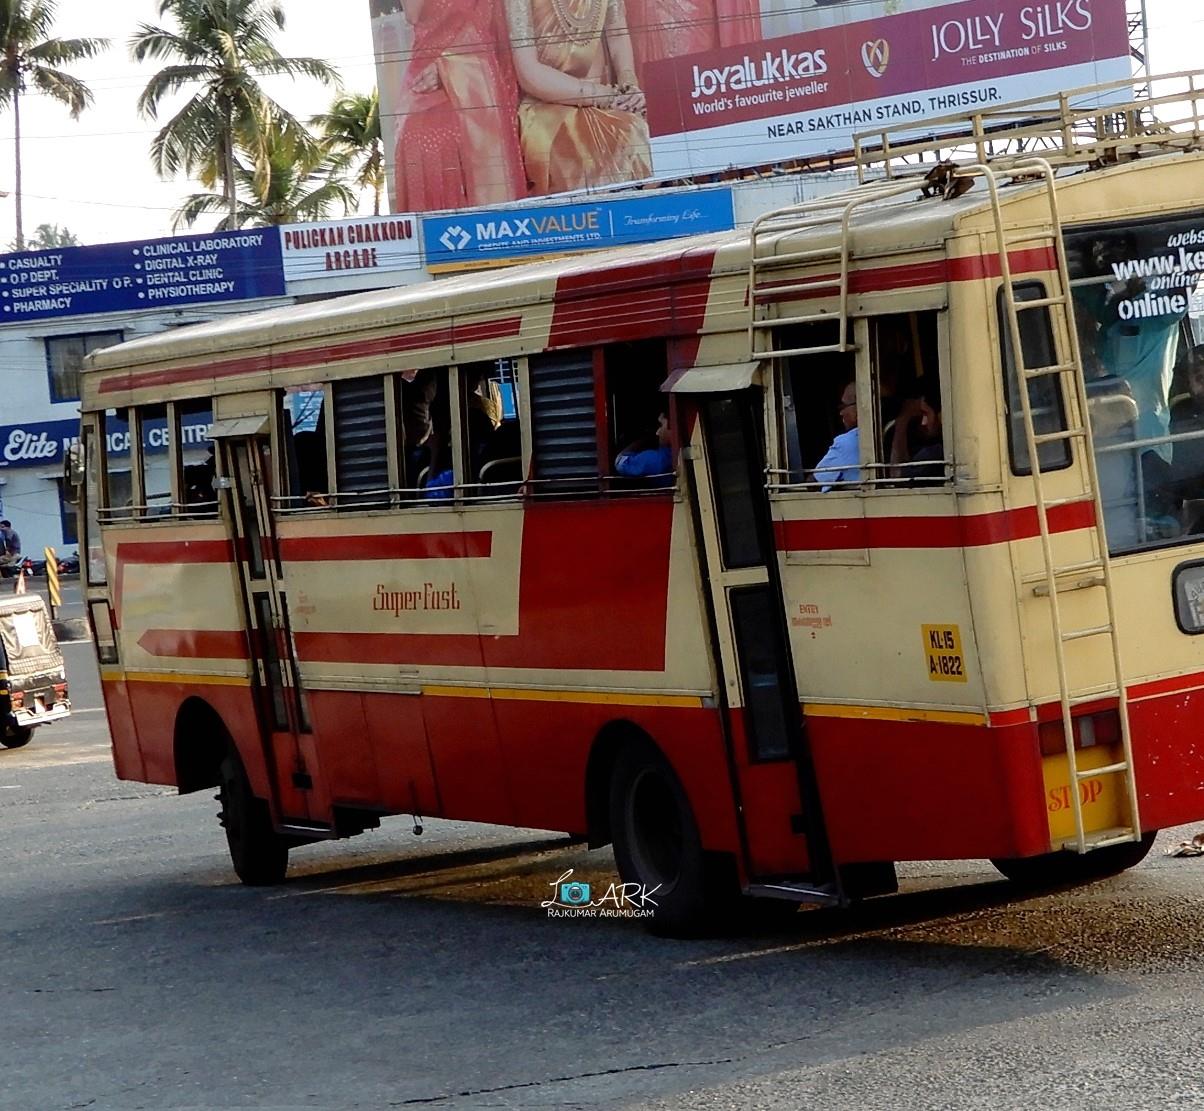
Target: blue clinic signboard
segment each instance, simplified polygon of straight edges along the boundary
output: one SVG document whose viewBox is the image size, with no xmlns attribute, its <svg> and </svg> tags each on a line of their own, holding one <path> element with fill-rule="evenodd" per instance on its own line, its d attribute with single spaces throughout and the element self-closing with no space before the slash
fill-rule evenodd
<svg viewBox="0 0 1204 1111">
<path fill-rule="evenodd" d="M 17 425 L 0 426 L 0 470 L 16 467 L 61 465 L 68 446 L 79 438 L 80 424 L 78 418 Z M 185 449 L 203 446 L 208 442 L 210 419 L 206 413 L 184 416 L 181 431 Z M 107 454 L 112 457 L 127 456 L 130 446 L 130 435 L 128 423 L 110 418 L 106 426 Z M 167 451 L 169 438 L 165 419 L 144 422 L 143 437 L 146 454 L 160 454 Z"/>
<path fill-rule="evenodd" d="M 275 227 L 92 246 L 59 248 L 0 256 L 0 324 L 72 316 L 278 296 L 285 292 L 279 232 Z"/>
<path fill-rule="evenodd" d="M 636 197 L 552 206 L 483 210 L 450 216 L 422 217 L 422 231 L 427 267 L 434 272 L 483 267 L 540 256 L 650 242 L 688 235 L 729 230 L 734 226 L 733 191 L 726 187 L 688 192 L 668 193 L 654 192 Z"/>
</svg>

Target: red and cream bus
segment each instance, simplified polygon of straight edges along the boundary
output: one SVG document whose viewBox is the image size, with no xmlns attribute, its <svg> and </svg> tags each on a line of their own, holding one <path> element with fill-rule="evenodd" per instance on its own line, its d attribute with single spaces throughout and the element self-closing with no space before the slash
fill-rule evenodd
<svg viewBox="0 0 1204 1111">
<path fill-rule="evenodd" d="M 977 157 L 919 178 L 903 172 L 918 143 L 878 153 L 878 179 L 850 192 L 769 215 L 745 230 L 312 303 L 174 331 L 94 353 L 84 377 L 86 588 L 119 777 L 194 791 L 218 786 L 234 870 L 248 884 L 282 881 L 291 847 L 373 828 L 384 815 L 413 814 L 566 831 L 613 847 L 622 878 L 659 887 L 658 926 L 684 930 L 745 895 L 831 904 L 893 890 L 895 861 L 987 857 L 1014 880 L 1093 878 L 1139 862 L 1157 829 L 1204 817 L 1204 364 L 1195 382 L 1195 292 L 1204 270 L 1204 158 L 1189 135 L 1146 132 L 1137 108 L 1097 119 L 1066 99 L 1055 119 L 1016 109 L 1014 133 L 1054 135 L 1046 160 Z M 130 472 L 115 474 L 99 449 L 112 422 L 131 430 Z M 180 428 L 211 420 L 209 458 L 181 449 Z M 165 423 L 172 446 L 165 463 L 138 446 Z"/>
</svg>

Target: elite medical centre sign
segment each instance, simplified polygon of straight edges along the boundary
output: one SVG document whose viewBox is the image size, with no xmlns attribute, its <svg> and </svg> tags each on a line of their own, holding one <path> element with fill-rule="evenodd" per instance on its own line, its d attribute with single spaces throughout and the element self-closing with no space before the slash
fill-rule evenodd
<svg viewBox="0 0 1204 1111">
<path fill-rule="evenodd" d="M 1127 79 L 1131 74 L 1124 0 L 1052 0 L 1036 4 L 965 2 L 919 7 L 894 15 L 788 36 L 745 48 L 657 62 L 653 86 L 672 93 L 649 98 L 648 118 L 657 173 L 684 174 L 741 163 L 767 163 L 850 150 L 857 132 L 897 127 L 929 117 L 979 111 L 1008 101 L 1039 97 L 1079 86 Z"/>
</svg>

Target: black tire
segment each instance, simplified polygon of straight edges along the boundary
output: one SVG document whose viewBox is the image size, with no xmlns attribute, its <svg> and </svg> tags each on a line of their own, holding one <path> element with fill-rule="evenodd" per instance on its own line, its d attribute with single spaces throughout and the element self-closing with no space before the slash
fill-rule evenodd
<svg viewBox="0 0 1204 1111">
<path fill-rule="evenodd" d="M 693 812 L 680 781 L 663 755 L 649 743 L 632 743 L 619 754 L 612 777 L 609 803 L 610 825 L 618 870 L 624 882 L 643 884 L 656 906 L 649 924 L 653 932 L 665 936 L 694 936 L 725 924 L 739 896 L 734 869 L 722 855 L 704 853 Z"/>
<path fill-rule="evenodd" d="M 0 734 L 0 744 L 7 748 L 13 749 L 22 747 L 29 743 L 33 734 L 33 727 L 27 726 L 11 725 Z"/>
<path fill-rule="evenodd" d="M 1019 885 L 1030 888 L 1054 887 L 1092 882 L 1118 874 L 1139 864 L 1149 852 L 1158 831 L 1152 831 L 1144 834 L 1139 841 L 1113 845 L 1084 854 L 1062 851 L 1033 857 L 992 859 L 991 863 L 1008 879 Z"/>
<path fill-rule="evenodd" d="M 288 842 L 273 830 L 269 807 L 266 802 L 254 795 L 242 763 L 236 752 L 232 750 L 221 763 L 221 786 L 218 798 L 221 804 L 220 820 L 224 828 L 230 856 L 235 872 L 242 883 L 251 886 L 266 886 L 278 884 L 285 878 L 288 862 Z"/>
</svg>

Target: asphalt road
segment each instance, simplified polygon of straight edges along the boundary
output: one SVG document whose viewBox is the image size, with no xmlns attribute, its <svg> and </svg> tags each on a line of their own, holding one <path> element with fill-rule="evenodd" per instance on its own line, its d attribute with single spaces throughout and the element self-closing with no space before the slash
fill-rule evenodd
<svg viewBox="0 0 1204 1111">
<path fill-rule="evenodd" d="M 634 921 L 550 919 L 538 905 L 565 867 L 597 883 L 611 875 L 611 859 L 546 834 L 432 822 L 419 839 L 400 818 L 358 839 L 298 850 L 288 883 L 278 889 L 243 889 L 231 876 L 210 793 L 178 799 L 171 790 L 114 780 L 88 644 L 66 646 L 76 714 L 20 750 L 0 750 L 0 1108 L 380 1108 L 419 1105 L 452 1108 L 1152 1108 L 1204 1106 L 1198 1032 L 1204 1027 L 1204 858 L 1167 858 L 1161 848 L 1196 831 L 1174 830 L 1143 866 L 1116 880 L 1069 892 L 1019 900 L 985 863 L 911 866 L 901 894 L 849 912 L 806 911 L 780 932 L 686 942 L 657 940 Z"/>
</svg>

